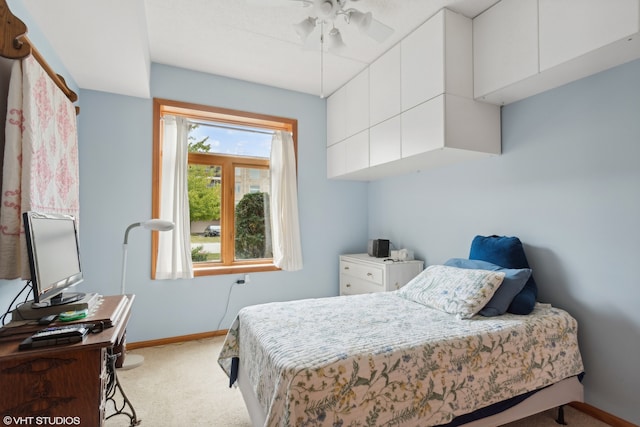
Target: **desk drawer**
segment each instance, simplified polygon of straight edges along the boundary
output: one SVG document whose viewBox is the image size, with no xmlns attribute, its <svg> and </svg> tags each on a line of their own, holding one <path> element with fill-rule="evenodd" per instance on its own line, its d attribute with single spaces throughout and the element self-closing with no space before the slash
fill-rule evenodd
<svg viewBox="0 0 640 427">
<path fill-rule="evenodd" d="M 344 260 L 341 260 L 340 265 L 340 275 L 347 275 L 359 279 L 372 282 L 381 286 L 383 285 L 383 280 L 384 274 L 383 269 L 372 265 L 368 265 L 360 264 Z"/>
</svg>

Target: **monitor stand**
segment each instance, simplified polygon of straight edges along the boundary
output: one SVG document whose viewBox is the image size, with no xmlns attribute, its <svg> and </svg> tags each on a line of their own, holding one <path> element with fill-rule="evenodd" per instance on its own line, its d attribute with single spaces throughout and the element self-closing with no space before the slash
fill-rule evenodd
<svg viewBox="0 0 640 427">
<path fill-rule="evenodd" d="M 100 297 L 97 293 L 75 294 L 69 295 L 70 296 L 80 298 L 70 303 L 67 298 L 63 298 L 64 303 L 60 305 L 55 305 L 53 304 L 37 308 L 37 304 L 32 301 L 28 301 L 18 307 L 12 311 L 12 321 L 35 320 L 53 314 L 58 314 L 67 311 L 87 309 L 91 310 L 96 305 L 100 299 Z"/>
</svg>

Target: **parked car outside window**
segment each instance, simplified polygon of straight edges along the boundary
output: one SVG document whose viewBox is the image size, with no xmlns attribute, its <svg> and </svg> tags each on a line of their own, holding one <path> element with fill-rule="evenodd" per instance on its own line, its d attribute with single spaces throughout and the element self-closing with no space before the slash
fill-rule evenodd
<svg viewBox="0 0 640 427">
<path fill-rule="evenodd" d="M 220 226 L 218 225 L 210 225 L 205 228 L 204 235 L 206 237 L 215 237 L 220 236 Z"/>
</svg>

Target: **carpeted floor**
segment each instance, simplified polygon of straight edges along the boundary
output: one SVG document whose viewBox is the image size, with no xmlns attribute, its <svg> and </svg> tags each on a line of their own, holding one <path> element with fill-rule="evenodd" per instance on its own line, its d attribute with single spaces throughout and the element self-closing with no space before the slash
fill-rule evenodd
<svg viewBox="0 0 640 427">
<path fill-rule="evenodd" d="M 137 413 L 138 419 L 142 420 L 141 426 L 152 427 L 172 427 L 176 426 L 207 427 L 251 427 L 251 423 L 240 392 L 237 388 L 228 388 L 228 379 L 218 365 L 216 360 L 224 337 L 215 338 L 141 349 L 131 352 L 145 356 L 145 361 L 143 365 L 134 369 L 125 371 L 119 370 L 117 375 Z M 548 411 L 507 425 L 509 427 L 559 427 L 555 422 L 555 411 Z M 566 407 L 565 416 L 569 426 L 582 427 L 605 427 L 608 426 L 570 407 Z M 127 417 L 120 415 L 105 422 L 106 427 L 122 427 L 130 425 Z M 107 407 L 107 414 L 114 412 L 112 407 Z"/>
</svg>

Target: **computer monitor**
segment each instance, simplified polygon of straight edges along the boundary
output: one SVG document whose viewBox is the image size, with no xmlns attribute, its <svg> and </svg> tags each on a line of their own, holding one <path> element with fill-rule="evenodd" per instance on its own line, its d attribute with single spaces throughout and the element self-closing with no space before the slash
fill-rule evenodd
<svg viewBox="0 0 640 427">
<path fill-rule="evenodd" d="M 73 216 L 56 214 L 48 214 L 30 211 L 23 214 L 26 241 L 34 299 L 33 307 L 67 304 L 83 298 L 84 293 L 63 293 L 64 290 L 83 281 L 83 275 L 81 267 L 79 246 L 76 220 Z"/>
</svg>

